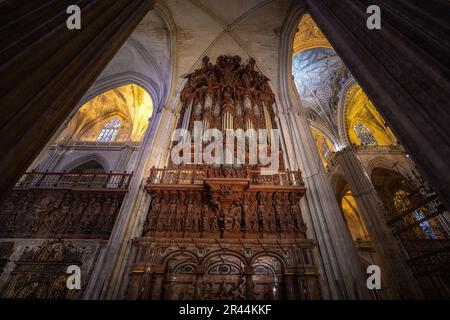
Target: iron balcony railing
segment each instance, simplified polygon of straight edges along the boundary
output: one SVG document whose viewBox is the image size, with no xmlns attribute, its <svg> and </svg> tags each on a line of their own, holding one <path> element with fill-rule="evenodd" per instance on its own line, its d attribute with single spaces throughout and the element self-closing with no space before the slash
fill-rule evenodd
<svg viewBox="0 0 450 320">
<path fill-rule="evenodd" d="M 132 177 L 132 173 L 72 173 L 38 172 L 26 172 L 18 181 L 15 186 L 16 189 L 40 188 L 45 189 L 128 189 Z"/>
</svg>

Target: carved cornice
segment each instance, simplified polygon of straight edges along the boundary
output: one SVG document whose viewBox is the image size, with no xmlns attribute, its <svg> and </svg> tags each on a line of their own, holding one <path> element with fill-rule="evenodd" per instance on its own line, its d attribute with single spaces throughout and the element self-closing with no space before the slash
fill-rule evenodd
<svg viewBox="0 0 450 320">
<path fill-rule="evenodd" d="M 212 99 L 210 107 L 214 107 L 217 103 L 220 106 L 231 106 L 244 105 L 244 96 L 251 100 L 252 105 L 262 106 L 264 104 L 271 107 L 275 102 L 275 97 L 268 83 L 270 80 L 259 72 L 255 70 L 255 60 L 251 58 L 247 64 L 241 64 L 241 58 L 238 56 L 230 56 L 224 55 L 218 57 L 215 65 L 211 64 L 208 56 L 203 57 L 202 67 L 189 74 L 186 76 L 187 82 L 180 95 L 180 99 L 183 104 L 193 101 L 194 105 L 201 104 L 204 108 L 208 98 Z"/>
</svg>

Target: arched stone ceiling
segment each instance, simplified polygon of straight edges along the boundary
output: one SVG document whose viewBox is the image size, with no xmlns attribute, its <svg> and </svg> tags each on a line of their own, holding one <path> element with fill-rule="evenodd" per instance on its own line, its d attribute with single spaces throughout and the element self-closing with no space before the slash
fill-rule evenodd
<svg viewBox="0 0 450 320">
<path fill-rule="evenodd" d="M 327 124 L 333 124 L 333 111 L 331 101 L 333 97 L 335 80 L 338 72 L 345 67 L 342 61 L 333 49 L 315 48 L 301 52 L 293 58 L 293 73 L 296 85 L 302 102 L 305 107 L 314 110 Z"/>
<path fill-rule="evenodd" d="M 307 110 L 310 120 L 315 123 L 327 127 L 329 131 L 338 137 L 337 114 L 337 106 L 341 89 L 345 83 L 351 76 L 343 62 L 309 14 L 305 14 L 302 18 L 299 23 L 298 31 L 295 36 L 294 41 L 294 54 L 292 68 L 294 79 L 302 104 Z"/>
<path fill-rule="evenodd" d="M 329 131 L 338 137 L 337 116 L 343 116 L 336 113 L 338 99 L 344 100 L 346 113 L 345 122 L 347 138 L 349 142 L 357 145 L 361 144 L 353 128 L 355 124 L 360 123 L 367 127 L 373 134 L 379 145 L 396 145 L 396 139 L 385 125 L 384 121 L 360 86 L 356 83 L 344 94 L 340 91 L 344 85 L 352 76 L 340 58 L 331 46 L 310 15 L 304 15 L 299 24 L 299 28 L 294 41 L 294 53 L 292 69 L 295 82 L 303 106 L 308 110 L 308 114 L 312 122 L 327 127 Z"/>
<path fill-rule="evenodd" d="M 258 69 L 270 79 L 275 92 L 277 84 L 278 57 L 281 29 L 292 0 L 230 0 L 226 1 L 208 0 L 165 0 L 164 2 L 170 10 L 176 27 L 177 69 L 175 79 L 175 87 L 180 91 L 184 79 L 183 76 L 192 71 L 200 64 L 203 56 L 208 55 L 213 62 L 220 55 L 225 54 L 240 55 L 244 61 L 250 57 L 255 57 Z"/>
<path fill-rule="evenodd" d="M 83 99 L 83 103 L 100 94 L 121 85 L 132 83 L 138 84 L 146 89 L 152 97 L 156 109 L 165 106 L 175 111 L 179 104 L 178 94 L 184 84 L 184 76 L 198 67 L 204 55 L 208 55 L 213 62 L 221 54 L 240 55 L 244 61 L 251 57 L 256 58 L 256 67 L 271 80 L 270 84 L 275 94 L 278 94 L 278 67 L 281 31 L 286 17 L 294 0 L 158 0 L 154 9 L 149 12 L 99 77 Z"/>
<path fill-rule="evenodd" d="M 373 134 L 379 145 L 396 145 L 396 139 L 387 127 L 386 128 L 385 122 L 372 103 L 362 89 L 358 84 L 354 84 L 348 91 L 345 100 L 345 122 L 348 138 L 350 142 L 357 145 L 361 145 L 361 144 L 353 128 L 358 123 L 367 127 Z"/>
<path fill-rule="evenodd" d="M 300 20 L 297 32 L 294 39 L 293 69 L 293 74 L 295 82 L 304 106 L 313 110 L 323 118 L 325 119 L 331 115 L 329 111 L 329 103 L 333 93 L 334 80 L 338 72 L 345 66 L 315 22 L 309 14 L 305 14 Z"/>
<path fill-rule="evenodd" d="M 145 90 L 138 86 L 133 84 L 119 87 L 104 93 L 92 99 L 82 106 L 72 118 L 69 123 L 66 130 L 62 132 L 60 139 L 68 138 L 77 140 L 88 141 L 95 141 L 98 135 L 105 124 L 113 118 L 119 118 L 121 121 L 121 127 L 116 141 L 141 141 L 144 132 L 148 125 L 148 120 L 151 116 L 153 111 L 153 104 L 151 99 Z"/>
<path fill-rule="evenodd" d="M 132 83 L 135 78 L 140 79 L 145 88 L 152 94 L 152 98 L 157 100 L 154 105 L 161 105 L 166 99 L 170 85 L 172 69 L 171 34 L 168 26 L 160 11 L 154 9 L 149 12 L 133 32 L 129 38 L 104 70 L 88 93 L 89 98 L 98 94 L 97 87 L 109 89 L 125 83 L 120 83 L 120 79 L 124 79 L 128 83 Z"/>
<path fill-rule="evenodd" d="M 243 14 L 248 13 L 262 5 L 271 1 L 257 0 L 249 0 L 241 1 L 237 0 L 225 1 L 196 0 L 190 2 L 200 5 L 207 10 L 209 10 L 225 23 L 225 24 L 230 25 L 234 23 L 239 18 L 243 16 Z"/>
</svg>

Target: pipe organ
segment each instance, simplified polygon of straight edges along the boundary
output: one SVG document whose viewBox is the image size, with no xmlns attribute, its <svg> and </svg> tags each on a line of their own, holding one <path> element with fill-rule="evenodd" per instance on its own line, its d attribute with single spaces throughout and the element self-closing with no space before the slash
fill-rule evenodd
<svg viewBox="0 0 450 320">
<path fill-rule="evenodd" d="M 320 299 L 319 279 L 312 252 L 316 242 L 306 237 L 306 226 L 301 216 L 300 201 L 306 190 L 300 173 L 284 169 L 282 151 L 272 149 L 269 136 L 266 141 L 256 140 L 257 145 L 276 155 L 281 165 L 279 171 L 269 175 L 261 174 L 262 164 L 238 163 L 209 165 L 189 163 L 178 165 L 170 163 L 164 168 L 153 168 L 147 182 L 146 188 L 151 196 L 151 203 L 141 236 L 134 239 L 136 255 L 132 264 L 128 297 L 132 299 Z M 207 137 L 207 129 L 218 129 L 225 136 L 228 131 L 240 129 L 247 132 L 246 141 L 258 139 L 258 130 L 266 129 L 269 133 L 277 128 L 274 118 L 275 97 L 269 85 L 269 79 L 255 69 L 255 59 L 243 64 L 239 56 L 219 56 L 214 66 L 206 56 L 202 66 L 186 77 L 186 84 L 180 95 L 182 106 L 181 115 L 177 128 L 189 130 L 192 138 L 195 122 L 200 122 L 203 138 Z M 249 149 L 245 147 L 247 161 Z M 235 156 L 237 147 L 231 153 Z"/>
</svg>

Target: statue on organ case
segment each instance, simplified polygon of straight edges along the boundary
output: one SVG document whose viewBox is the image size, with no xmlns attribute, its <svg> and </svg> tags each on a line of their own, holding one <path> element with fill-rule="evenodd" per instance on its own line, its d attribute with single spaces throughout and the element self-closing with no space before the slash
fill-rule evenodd
<svg viewBox="0 0 450 320">
<path fill-rule="evenodd" d="M 135 262 L 135 268 L 139 270 L 144 264 L 152 273 L 152 285 L 145 285 L 144 274 L 134 274 L 129 295 L 131 299 L 150 289 L 146 296 L 178 299 L 180 292 L 191 292 L 196 297 L 203 299 L 254 299 L 256 290 L 260 298 L 280 298 L 283 292 L 281 265 L 292 270 L 302 270 L 303 265 L 297 265 L 294 259 L 282 261 L 284 256 L 282 250 L 287 250 L 292 257 L 297 247 L 308 252 L 313 246 L 303 233 L 298 232 L 301 221 L 299 201 L 305 191 L 300 172 L 276 173 L 272 176 L 261 176 L 258 165 L 198 165 L 189 164 L 175 165 L 169 162 L 169 169 L 153 169 L 146 187 L 153 200 L 148 213 L 147 223 L 141 238 L 134 243 L 140 253 Z M 239 56 L 219 56 L 214 66 L 208 57 L 204 57 L 200 68 L 186 76 L 186 84 L 180 94 L 182 107 L 177 128 L 191 130 L 195 121 L 201 121 L 212 129 L 276 129 L 273 110 L 275 98 L 269 84 L 269 79 L 256 70 L 256 60 L 250 59 L 244 64 Z M 314 275 L 304 278 L 300 273 L 292 283 L 297 287 L 292 293 L 310 291 L 311 297 L 320 295 L 313 292 L 317 279 Z M 265 290 L 276 286 L 278 294 L 269 296 Z M 279 257 L 263 258 L 274 253 Z M 281 187 L 278 181 L 287 179 Z M 190 264 L 191 268 L 184 268 L 182 264 Z M 171 287 L 162 291 L 161 286 Z M 295 181 L 288 180 L 295 175 Z M 153 225 L 157 232 L 151 232 Z M 170 283 L 164 279 L 172 279 Z"/>
</svg>

